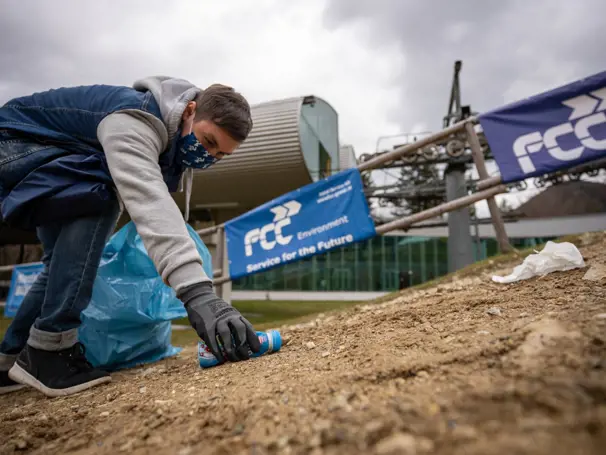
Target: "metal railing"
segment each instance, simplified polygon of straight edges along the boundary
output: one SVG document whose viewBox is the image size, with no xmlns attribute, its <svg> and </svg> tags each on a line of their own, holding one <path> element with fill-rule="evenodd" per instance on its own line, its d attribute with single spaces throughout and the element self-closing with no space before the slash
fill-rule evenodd
<svg viewBox="0 0 606 455">
<path fill-rule="evenodd" d="M 469 195 L 443 203 L 435 207 L 376 226 L 376 234 L 383 234 L 398 229 L 405 229 L 415 224 L 442 214 L 463 208 L 482 200 L 487 200 L 492 222 L 499 247 L 502 252 L 512 251 L 501 214 L 494 197 L 508 191 L 506 186 L 502 184 L 500 176 L 490 177 L 488 174 L 480 142 L 473 125 L 477 122 L 476 117 L 470 117 L 464 120 L 454 124 L 437 133 L 422 138 L 413 143 L 402 146 L 364 162 L 357 166 L 357 170 L 364 171 L 378 167 L 382 164 L 416 153 L 419 149 L 443 140 L 453 135 L 465 134 L 472 153 L 472 157 L 480 179 L 476 186 L 478 191 Z M 196 231 L 201 237 L 218 233 L 217 246 L 217 254 L 225 272 L 219 276 L 215 275 L 214 283 L 218 288 L 218 294 L 223 295 L 223 284 L 231 280 L 227 270 L 225 244 L 225 234 L 224 223 Z"/>
<path fill-rule="evenodd" d="M 498 194 L 507 193 L 507 187 L 502 184 L 499 176 L 489 177 L 479 139 L 474 129 L 475 117 L 470 117 L 464 120 L 452 125 L 437 133 L 422 138 L 413 143 L 402 146 L 364 162 L 357 166 L 357 170 L 364 171 L 369 170 L 377 167 L 384 163 L 415 153 L 420 149 L 429 145 L 445 139 L 452 135 L 465 134 L 480 179 L 475 187 L 479 190 L 469 195 L 443 203 L 435 207 L 376 226 L 376 234 L 383 234 L 398 229 L 408 228 L 415 224 L 442 214 L 463 208 L 482 200 L 487 200 L 492 222 L 501 252 L 507 252 L 512 249 L 507 236 L 502 218 L 494 197 Z M 223 285 L 231 280 L 229 276 L 225 234 L 225 223 L 196 231 L 200 237 L 217 234 L 216 249 L 217 262 L 220 266 L 213 271 L 214 284 L 217 288 L 217 294 L 221 297 L 225 294 Z M 16 265 L 0 266 L 0 272 L 11 271 Z"/>
</svg>

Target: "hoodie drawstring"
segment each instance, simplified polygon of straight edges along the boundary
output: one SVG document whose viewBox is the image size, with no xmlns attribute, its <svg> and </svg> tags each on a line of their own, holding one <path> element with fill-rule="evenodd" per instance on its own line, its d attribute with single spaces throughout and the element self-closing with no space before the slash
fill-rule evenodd
<svg viewBox="0 0 606 455">
<path fill-rule="evenodd" d="M 193 184 L 193 168 L 187 168 L 184 175 L 185 181 L 185 213 L 184 217 L 186 224 L 189 220 L 190 208 L 190 202 Z"/>
</svg>

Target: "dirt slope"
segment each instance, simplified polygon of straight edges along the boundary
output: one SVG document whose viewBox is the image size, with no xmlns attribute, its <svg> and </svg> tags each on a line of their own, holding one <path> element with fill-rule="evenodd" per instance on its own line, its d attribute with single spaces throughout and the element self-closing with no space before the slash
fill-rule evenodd
<svg viewBox="0 0 606 455">
<path fill-rule="evenodd" d="M 31 390 L 0 397 L 0 453 L 92 453 L 259 454 L 272 453 L 483 454 L 603 454 L 606 441 L 606 280 L 590 281 L 581 279 L 592 265 L 606 265 L 606 235 L 586 236 L 578 243 L 589 267 L 504 286 L 490 282 L 490 271 L 422 291 L 410 292 L 380 305 L 362 305 L 348 312 L 322 316 L 308 325 L 281 328 L 289 342 L 281 352 L 247 362 L 203 370 L 196 365 L 195 348 L 188 348 L 178 357 L 154 365 L 115 374 L 113 383 L 71 398 L 47 399 Z M 486 313 L 492 308 L 499 308 L 500 316 Z"/>
</svg>

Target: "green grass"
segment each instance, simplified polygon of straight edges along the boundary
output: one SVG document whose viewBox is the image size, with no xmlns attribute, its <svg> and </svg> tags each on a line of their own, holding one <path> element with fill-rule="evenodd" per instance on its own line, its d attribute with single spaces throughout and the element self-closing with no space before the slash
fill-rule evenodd
<svg viewBox="0 0 606 455">
<path fill-rule="evenodd" d="M 401 295 L 420 290 L 431 288 L 440 284 L 449 282 L 455 278 L 464 278 L 478 275 L 485 271 L 497 268 L 512 262 L 520 263 L 528 256 L 536 251 L 540 251 L 545 247 L 546 243 L 545 243 L 521 249 L 517 249 L 505 254 L 498 254 L 476 262 L 464 268 L 400 291 L 396 291 L 377 298 L 367 303 L 382 303 L 393 299 Z M 568 235 L 555 239 L 554 242 L 558 243 L 569 242 L 578 247 L 591 245 L 601 240 L 603 234 L 599 232 L 593 233 Z"/>
<path fill-rule="evenodd" d="M 261 331 L 278 326 L 284 323 L 294 323 L 305 320 L 319 313 L 343 309 L 360 302 L 335 301 L 321 302 L 314 301 L 310 302 L 306 301 L 234 301 L 233 305 L 252 323 L 255 329 Z M 193 345 L 198 339 L 197 334 L 191 329 L 185 330 L 173 330 L 172 342 L 176 346 Z M 3 317 L 0 312 L 0 336 L 3 336 L 11 320 Z M 189 327 L 189 321 L 185 318 L 174 320 L 173 323 Z"/>
<path fill-rule="evenodd" d="M 256 330 L 263 331 L 286 323 L 290 324 L 305 321 L 310 319 L 319 313 L 344 309 L 363 302 L 352 302 L 330 301 L 326 302 L 306 301 L 236 301 L 232 304 L 252 323 Z M 545 245 L 538 245 L 521 250 L 516 250 L 507 254 L 494 256 L 478 262 L 458 271 L 401 291 L 396 291 L 367 303 L 378 303 L 390 300 L 397 296 L 418 290 L 428 288 L 450 280 L 455 276 L 460 278 L 475 275 L 489 269 L 503 265 L 511 261 L 520 262 L 535 250 L 541 251 Z M 185 330 L 173 330 L 172 342 L 176 346 L 182 346 L 193 345 L 198 339 L 197 334 L 191 329 Z M 556 242 L 570 242 L 578 246 L 589 245 L 602 238 L 601 232 L 588 235 L 577 235 L 567 236 L 557 239 Z M 10 319 L 4 318 L 0 311 L 0 337 L 3 336 L 10 323 Z M 185 318 L 173 321 L 173 323 L 189 327 L 189 321 Z"/>
<path fill-rule="evenodd" d="M 308 320 L 319 313 L 325 313 L 331 311 L 345 309 L 361 302 L 336 301 L 234 301 L 233 306 L 237 308 L 253 325 L 256 331 L 262 331 L 279 326 L 285 323 L 293 323 L 302 322 Z M 173 330 L 172 342 L 176 346 L 182 346 L 191 345 L 197 341 L 197 334 L 192 330 Z M 190 324 L 185 317 L 184 319 L 175 320 L 173 323 L 188 326 Z"/>
<path fill-rule="evenodd" d="M 2 312 L 0 310 L 0 338 L 3 338 L 6 331 L 12 319 L 5 318 Z"/>
</svg>

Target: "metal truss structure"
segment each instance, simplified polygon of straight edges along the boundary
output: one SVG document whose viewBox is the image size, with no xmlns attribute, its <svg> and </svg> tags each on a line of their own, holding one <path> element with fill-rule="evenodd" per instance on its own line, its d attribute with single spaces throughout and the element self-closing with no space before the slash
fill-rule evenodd
<svg viewBox="0 0 606 455">
<path fill-rule="evenodd" d="M 372 170 L 400 169 L 426 165 L 442 165 L 438 168 L 445 168 L 449 165 L 473 166 L 474 160 L 466 131 L 462 131 L 419 149 L 414 153 L 401 156 L 394 160 L 385 162 Z M 386 207 L 401 199 L 414 200 L 421 199 L 439 201 L 445 201 L 446 185 L 443 177 L 441 182 L 418 186 L 412 186 L 401 183 L 385 185 L 371 185 L 366 188 L 365 193 L 370 202 L 375 202 L 381 207 Z M 540 188 L 565 182 L 597 177 L 601 174 L 606 175 L 606 158 L 572 168 L 532 179 L 533 187 Z M 459 122 L 476 115 L 469 105 L 461 105 L 460 74 L 462 62 L 456 60 L 447 113 L 443 119 L 443 127 L 448 128 L 451 124 Z M 402 143 L 393 146 L 393 150 L 416 142 L 430 135 L 429 131 L 421 133 L 384 136 L 378 139 L 377 148 L 380 140 L 388 138 L 402 138 Z M 495 162 L 483 132 L 476 130 L 484 161 Z M 377 151 L 372 154 L 362 154 L 358 160 L 361 165 L 388 153 L 392 150 Z M 529 180 L 507 185 L 509 191 L 525 191 L 529 185 Z M 468 178 L 466 182 L 470 190 L 476 189 L 477 180 Z"/>
</svg>

